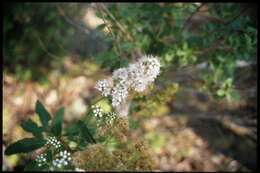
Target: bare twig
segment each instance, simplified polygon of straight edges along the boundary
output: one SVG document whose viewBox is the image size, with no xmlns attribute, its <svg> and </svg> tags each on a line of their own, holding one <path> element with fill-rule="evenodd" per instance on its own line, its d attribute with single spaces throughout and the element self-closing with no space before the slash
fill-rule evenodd
<svg viewBox="0 0 260 173">
<path fill-rule="evenodd" d="M 101 13 L 103 22 L 105 22 L 103 23 L 107 25 L 105 26 L 109 29 L 108 30 L 114 41 L 117 41 L 115 36 L 111 28 L 108 23 L 105 19 L 103 10 L 98 6 L 96 6 L 97 8 L 96 9 Z M 120 54 L 120 50 L 117 46 L 117 43 L 115 43 L 115 48 L 114 46 L 115 51 L 119 56 Z"/>
<path fill-rule="evenodd" d="M 185 27 L 190 21 L 196 13 L 198 13 L 200 10 L 206 3 L 202 3 L 201 5 L 197 7 L 197 8 L 187 19 L 184 23 L 182 28 L 181 31 L 183 31 Z"/>
<path fill-rule="evenodd" d="M 37 39 L 42 49 L 50 56 L 54 58 L 59 58 L 59 56 L 55 55 L 54 54 L 49 52 L 43 42 L 40 38 L 41 37 L 37 36 Z"/>
<path fill-rule="evenodd" d="M 103 10 L 115 23 L 120 30 L 125 34 L 126 34 L 126 37 L 130 40 L 128 41 L 133 41 L 133 38 L 131 36 L 126 30 L 123 26 L 124 25 L 121 25 L 118 21 L 117 19 L 116 21 L 116 19 L 112 13 L 110 13 L 110 11 L 106 8 L 104 4 L 100 4 L 100 6 Z"/>
<path fill-rule="evenodd" d="M 250 8 L 248 7 L 243 8 L 236 16 L 235 16 L 229 21 L 225 22 L 224 25 L 228 25 L 232 23 L 237 19 L 245 12 Z"/>
</svg>

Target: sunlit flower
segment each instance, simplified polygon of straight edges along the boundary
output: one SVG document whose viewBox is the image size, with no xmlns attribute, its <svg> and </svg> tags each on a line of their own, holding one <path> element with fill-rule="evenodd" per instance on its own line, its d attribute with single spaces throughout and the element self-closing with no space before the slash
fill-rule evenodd
<svg viewBox="0 0 260 173">
<path fill-rule="evenodd" d="M 129 65 L 129 66 L 124 68 L 120 68 L 114 71 L 112 77 L 113 81 L 107 79 L 98 81 L 95 87 L 95 88 L 99 90 L 103 96 L 111 96 L 112 98 L 112 106 L 115 107 L 119 106 L 121 103 L 125 101 L 128 95 L 128 90 L 132 89 L 137 92 L 142 92 L 146 89 L 147 85 L 151 84 L 159 74 L 160 72 L 160 63 L 157 57 L 150 55 L 143 55 L 137 62 L 130 64 Z"/>
<path fill-rule="evenodd" d="M 112 81 L 110 80 L 105 79 L 103 80 L 99 80 L 96 84 L 95 88 L 100 91 L 102 95 L 106 97 L 107 96 L 111 93 L 112 85 Z"/>
</svg>

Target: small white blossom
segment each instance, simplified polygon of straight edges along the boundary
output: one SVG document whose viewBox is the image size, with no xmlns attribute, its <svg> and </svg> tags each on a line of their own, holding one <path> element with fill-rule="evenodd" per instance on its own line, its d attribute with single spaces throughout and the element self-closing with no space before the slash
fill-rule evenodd
<svg viewBox="0 0 260 173">
<path fill-rule="evenodd" d="M 145 66 L 145 74 L 146 78 L 148 81 L 149 82 L 153 82 L 158 75 L 159 75 L 160 71 L 160 64 L 159 60 L 155 57 L 154 57 L 151 55 L 146 55 L 142 57 L 139 61 L 141 63 Z"/>
<path fill-rule="evenodd" d="M 95 88 L 100 91 L 102 95 L 106 97 L 107 96 L 111 93 L 112 85 L 112 81 L 110 80 L 105 79 L 103 80 L 99 80 L 96 84 Z"/>
<path fill-rule="evenodd" d="M 121 102 L 125 100 L 128 94 L 127 87 L 121 84 L 119 84 L 115 86 L 112 91 L 112 106 L 114 107 L 118 106 Z"/>
<path fill-rule="evenodd" d="M 67 166 L 68 165 L 70 160 L 71 160 L 70 154 L 71 156 L 71 154 L 65 150 L 64 151 L 60 151 L 56 156 L 56 159 L 53 160 L 52 163 L 54 167 L 56 167 L 60 168 L 64 166 Z"/>
<path fill-rule="evenodd" d="M 112 96 L 112 106 L 115 107 L 119 106 L 119 105 L 125 101 L 128 95 L 128 90 L 132 88 L 134 90 L 137 92 L 142 92 L 146 89 L 147 85 L 151 84 L 159 74 L 160 72 L 160 63 L 157 57 L 150 55 L 144 55 L 136 62 L 131 64 L 127 67 L 124 68 L 120 68 L 114 71 L 112 76 L 113 82 L 109 79 L 102 80 L 98 81 L 95 87 L 95 88 L 99 90 L 103 96 Z"/>
<path fill-rule="evenodd" d="M 57 137 L 49 137 L 48 136 L 46 145 L 50 145 L 55 147 L 56 148 L 60 148 L 61 146 L 60 140 L 59 142 L 56 138 Z"/>
<path fill-rule="evenodd" d="M 101 106 L 96 105 L 92 105 L 91 107 L 93 110 L 92 111 L 95 117 L 101 118 L 103 115 L 103 110 L 99 107 Z"/>
<path fill-rule="evenodd" d="M 46 163 L 47 159 L 46 160 L 47 154 L 45 153 L 41 154 L 40 155 L 36 157 L 35 161 L 37 162 L 37 166 L 40 167 L 44 165 Z"/>
<path fill-rule="evenodd" d="M 112 124 L 116 117 L 116 113 L 114 112 L 109 112 L 108 115 L 108 123 Z"/>
<path fill-rule="evenodd" d="M 129 84 L 128 77 L 128 69 L 126 68 L 120 68 L 116 70 L 113 72 L 112 78 L 119 83 L 124 85 L 128 85 Z"/>
<path fill-rule="evenodd" d="M 145 74 L 145 66 L 141 63 L 133 63 L 135 64 L 130 64 L 128 69 L 129 73 L 129 80 L 131 81 L 131 85 L 130 85 L 135 91 L 140 92 L 144 91 L 146 86 L 147 81 L 147 77 L 143 74 Z"/>
</svg>

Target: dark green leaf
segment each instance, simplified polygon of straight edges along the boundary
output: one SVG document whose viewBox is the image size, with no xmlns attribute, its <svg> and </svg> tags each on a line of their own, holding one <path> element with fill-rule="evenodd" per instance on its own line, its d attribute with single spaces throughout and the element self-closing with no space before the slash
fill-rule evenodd
<svg viewBox="0 0 260 173">
<path fill-rule="evenodd" d="M 30 119 L 27 119 L 29 120 L 23 122 L 21 125 L 22 128 L 26 131 L 31 133 L 36 137 L 42 137 L 42 129 L 39 127 L 38 127 L 36 123 Z"/>
<path fill-rule="evenodd" d="M 33 171 L 40 170 L 40 169 L 37 165 L 36 161 L 31 161 L 30 163 L 26 164 L 26 168 L 25 166 L 24 171 Z"/>
<path fill-rule="evenodd" d="M 68 128 L 67 126 L 65 130 L 65 135 L 71 136 L 72 135 L 79 133 L 79 127 L 77 123 L 73 123 L 69 125 L 68 124 Z"/>
<path fill-rule="evenodd" d="M 42 138 L 25 138 L 23 139 L 18 141 L 8 146 L 6 150 L 5 151 L 5 155 L 9 155 L 19 153 L 25 153 L 30 152 L 44 146 L 46 142 L 47 141 Z"/>
<path fill-rule="evenodd" d="M 39 100 L 37 100 L 36 107 L 36 112 L 39 116 L 42 124 L 45 129 L 49 128 L 48 127 L 48 122 L 51 118 L 50 114 L 49 114 L 42 104 Z"/>
<path fill-rule="evenodd" d="M 52 121 L 51 132 L 56 136 L 60 136 L 61 134 L 62 128 L 62 124 L 64 113 L 64 109 L 63 107 L 59 109 L 54 115 L 54 117 Z"/>
<path fill-rule="evenodd" d="M 82 134 L 85 140 L 90 143 L 96 143 L 95 139 L 93 138 L 89 130 L 85 124 L 83 124 L 85 123 L 79 120 L 78 123 L 79 128 L 80 126 L 80 131 Z"/>
</svg>

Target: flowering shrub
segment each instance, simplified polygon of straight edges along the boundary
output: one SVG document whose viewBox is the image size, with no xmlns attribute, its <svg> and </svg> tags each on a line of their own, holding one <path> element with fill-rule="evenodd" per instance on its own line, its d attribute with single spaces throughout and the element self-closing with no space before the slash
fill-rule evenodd
<svg viewBox="0 0 260 173">
<path fill-rule="evenodd" d="M 4 154 L 9 155 L 19 153 L 26 153 L 37 149 L 42 148 L 41 152 L 31 163 L 26 166 L 25 170 L 58 171 L 73 171 L 85 170 L 89 171 L 116 170 L 152 170 L 153 166 L 153 161 L 148 149 L 144 143 L 140 141 L 132 142 L 129 128 L 128 119 L 118 116 L 114 111 L 104 112 L 100 106 L 93 104 L 84 119 L 72 123 L 65 128 L 62 127 L 64 108 L 60 108 L 52 117 L 38 100 L 36 106 L 36 112 L 39 116 L 42 126 L 38 126 L 35 122 L 30 119 L 20 124 L 25 131 L 32 133 L 34 137 L 19 140 L 7 147 Z M 131 64 L 126 68 L 121 68 L 113 72 L 112 79 L 99 81 L 97 82 L 96 87 L 103 96 L 113 96 L 110 100 L 113 108 L 124 102 L 130 90 L 131 89 L 137 92 L 141 92 L 145 90 L 147 86 L 152 83 L 159 74 L 160 70 L 160 64 L 158 58 L 151 56 L 144 56 L 135 63 Z"/>
<path fill-rule="evenodd" d="M 111 96 L 112 98 L 112 106 L 116 107 L 117 106 L 122 102 L 124 102 L 128 95 L 129 90 L 131 89 L 137 92 L 142 92 L 146 89 L 147 85 L 151 84 L 159 74 L 160 72 L 160 63 L 157 57 L 153 57 L 152 55 L 148 56 L 146 55 L 142 57 L 141 57 L 138 61 L 129 65 L 128 67 L 124 68 L 120 68 L 114 71 L 113 74 L 112 79 L 106 79 L 98 81 L 96 87 L 101 93 L 104 96 Z"/>
<path fill-rule="evenodd" d="M 238 99 L 238 93 L 234 85 L 235 68 L 240 61 L 248 63 L 255 61 L 256 53 L 257 36 L 256 23 L 256 16 L 252 14 L 255 8 L 254 4 L 232 3 L 133 3 L 126 3 L 122 4 L 112 3 L 108 5 L 100 4 L 95 4 L 97 10 L 97 15 L 105 21 L 97 28 L 104 33 L 105 29 L 110 32 L 105 32 L 105 39 L 108 45 L 108 49 L 103 52 L 100 52 L 97 56 L 93 56 L 93 60 L 100 64 L 102 67 L 113 70 L 126 64 L 137 56 L 144 52 L 159 55 L 161 64 L 161 71 L 169 70 L 176 71 L 184 71 L 187 67 L 200 68 L 202 73 L 197 73 L 196 78 L 201 84 L 195 90 L 202 90 L 215 98 L 224 98 L 229 101 Z M 142 84 L 138 85 L 138 89 L 142 90 Z M 224 88 L 222 83 L 228 83 Z M 189 85 L 184 87 L 191 87 Z"/>
</svg>

